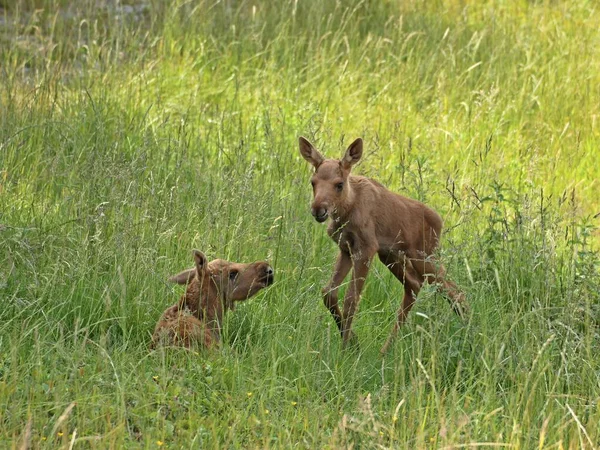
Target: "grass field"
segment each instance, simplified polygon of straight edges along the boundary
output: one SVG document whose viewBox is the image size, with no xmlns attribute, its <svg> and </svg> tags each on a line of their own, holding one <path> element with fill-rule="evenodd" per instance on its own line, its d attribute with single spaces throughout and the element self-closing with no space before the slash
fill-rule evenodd
<svg viewBox="0 0 600 450">
<path fill-rule="evenodd" d="M 600 199 L 600 14 L 597 2 L 435 0 L 209 1 L 0 0 L 0 448 L 71 448 L 437 448 L 598 449 L 600 445 L 600 259 L 598 252 Z M 361 349 L 343 352 L 335 326 L 319 295 L 333 268 L 336 247 L 310 215 L 310 168 L 298 153 L 297 136 L 306 135 L 328 156 L 338 156 L 356 136 L 365 138 L 365 157 L 355 172 L 374 177 L 396 191 L 428 203 L 444 217 L 446 229 L 440 254 L 451 276 L 467 294 L 473 315 L 462 323 L 431 287 L 425 288 L 388 356 L 378 356 L 401 300 L 402 288 L 379 262 L 372 268 L 355 323 Z M 243 261 L 269 259 L 276 271 L 276 283 L 226 317 L 223 350 L 202 354 L 181 350 L 148 351 L 149 337 L 161 312 L 179 298 L 183 289 L 165 282 L 168 276 L 192 265 L 191 248 L 201 248 L 209 257 Z"/>
</svg>

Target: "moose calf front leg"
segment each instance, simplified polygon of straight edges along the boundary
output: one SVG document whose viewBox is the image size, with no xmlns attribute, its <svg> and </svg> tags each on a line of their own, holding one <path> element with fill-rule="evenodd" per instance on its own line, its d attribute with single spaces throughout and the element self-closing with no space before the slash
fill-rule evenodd
<svg viewBox="0 0 600 450">
<path fill-rule="evenodd" d="M 344 303 L 344 308 L 342 324 L 342 335 L 343 345 L 346 346 L 353 340 L 353 332 L 351 331 L 351 327 L 353 319 L 368 272 L 373 255 L 369 255 L 368 257 L 359 258 L 354 260 L 353 268 L 352 279 L 345 296 Z"/>
<path fill-rule="evenodd" d="M 338 291 L 339 287 L 350 270 L 352 265 L 352 261 L 349 254 L 342 251 L 338 256 L 332 277 L 330 281 L 322 291 L 325 305 L 331 313 L 341 334 L 342 332 L 342 315 L 339 308 L 338 301 Z"/>
</svg>

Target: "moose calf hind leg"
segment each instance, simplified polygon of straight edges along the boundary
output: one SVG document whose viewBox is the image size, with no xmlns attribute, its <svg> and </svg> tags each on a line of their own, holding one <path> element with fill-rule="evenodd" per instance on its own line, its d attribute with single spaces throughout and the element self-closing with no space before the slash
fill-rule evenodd
<svg viewBox="0 0 600 450">
<path fill-rule="evenodd" d="M 458 289 L 454 283 L 446 280 L 442 280 L 442 287 L 444 291 L 446 297 L 449 303 L 453 310 L 461 319 L 465 319 L 469 313 L 469 306 L 466 300 L 464 293 L 458 290 Z"/>
<path fill-rule="evenodd" d="M 385 343 L 380 351 L 382 355 L 386 353 L 396 336 L 400 327 L 405 322 L 409 312 L 412 308 L 415 302 L 421 286 L 420 278 L 409 260 L 403 258 L 402 261 L 386 266 L 404 286 L 404 295 L 401 307 L 398 309 L 397 318 L 391 331 Z"/>
<path fill-rule="evenodd" d="M 446 280 L 445 276 L 446 274 L 444 266 L 440 264 L 438 267 L 432 262 L 426 259 L 414 264 L 415 268 L 419 271 L 424 279 L 427 279 L 430 284 L 436 284 L 448 301 L 451 307 L 456 314 L 463 319 L 465 318 L 468 313 L 469 308 L 464 295 L 453 282 Z"/>
<path fill-rule="evenodd" d="M 432 274 L 433 278 L 430 282 L 434 282 L 439 286 L 454 312 L 463 319 L 465 318 L 469 310 L 464 293 L 460 291 L 454 283 L 446 279 L 446 272 L 444 266 L 440 264 L 437 272 L 435 265 L 428 261 L 426 261 L 425 268 L 428 272 Z"/>
<path fill-rule="evenodd" d="M 405 286 L 405 293 L 402 304 L 397 313 L 397 319 L 394 324 L 392 329 L 385 343 L 380 351 L 383 356 L 386 353 L 396 337 L 398 333 L 400 326 L 405 322 L 409 312 L 414 304 L 416 300 L 416 294 L 409 288 Z"/>
</svg>

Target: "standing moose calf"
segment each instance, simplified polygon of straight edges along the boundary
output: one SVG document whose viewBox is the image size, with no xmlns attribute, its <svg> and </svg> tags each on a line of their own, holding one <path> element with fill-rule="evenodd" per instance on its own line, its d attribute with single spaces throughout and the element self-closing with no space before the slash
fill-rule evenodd
<svg viewBox="0 0 600 450">
<path fill-rule="evenodd" d="M 467 307 L 464 296 L 452 282 L 444 279 L 444 268 L 434 266 L 434 252 L 439 242 L 442 226 L 442 219 L 436 212 L 422 203 L 391 192 L 375 180 L 350 174 L 352 166 L 361 159 L 363 147 L 362 139 L 357 139 L 349 146 L 341 160 L 325 159 L 306 138 L 299 137 L 300 154 L 316 168 L 311 180 L 314 196 L 311 208 L 312 215 L 319 222 L 324 222 L 328 217 L 332 218 L 327 231 L 340 250 L 331 280 L 323 290 L 324 303 L 333 316 L 340 331 L 345 346 L 355 339 L 351 328 L 352 322 L 366 277 L 375 254 L 404 286 L 404 298 L 397 315 L 397 320 L 381 352 L 386 352 L 407 316 L 425 280 L 440 285 L 456 313 L 462 316 Z M 342 314 L 338 305 L 338 290 L 349 270 L 353 268 L 352 279 L 345 295 Z"/>
</svg>

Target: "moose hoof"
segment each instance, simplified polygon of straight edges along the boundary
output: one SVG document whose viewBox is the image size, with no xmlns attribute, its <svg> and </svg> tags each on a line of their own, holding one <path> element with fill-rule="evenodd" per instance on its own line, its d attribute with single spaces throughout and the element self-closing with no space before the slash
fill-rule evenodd
<svg viewBox="0 0 600 450">
<path fill-rule="evenodd" d="M 342 344 L 342 348 L 346 350 L 346 349 L 351 350 L 349 349 L 357 350 L 360 348 L 359 343 L 358 337 L 356 335 L 353 331 L 350 331 L 347 336 L 343 339 Z"/>
<path fill-rule="evenodd" d="M 460 302 L 456 302 L 452 305 L 455 312 L 462 320 L 467 320 L 470 315 L 470 309 L 468 304 L 464 301 Z"/>
</svg>

